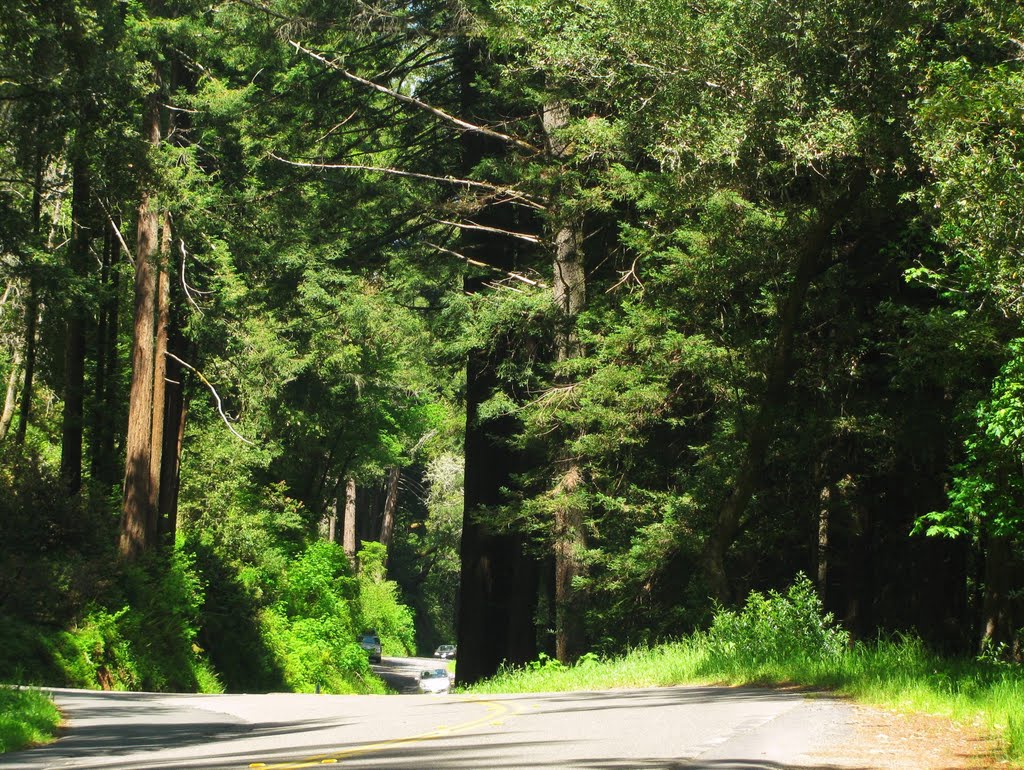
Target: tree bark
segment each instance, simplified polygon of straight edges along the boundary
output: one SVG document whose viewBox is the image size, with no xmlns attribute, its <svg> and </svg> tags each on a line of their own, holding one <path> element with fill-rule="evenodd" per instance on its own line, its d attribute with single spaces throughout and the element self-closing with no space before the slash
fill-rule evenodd
<svg viewBox="0 0 1024 770">
<path fill-rule="evenodd" d="M 119 414 L 117 394 L 117 378 L 118 370 L 117 341 L 119 322 L 119 273 L 117 269 L 120 251 L 112 222 L 105 227 L 103 256 L 101 270 L 100 309 L 97 327 L 97 346 L 93 404 L 91 452 L 91 471 L 93 478 L 105 488 L 111 488 L 117 481 L 117 471 L 115 459 L 115 415 Z"/>
<path fill-rule="evenodd" d="M 165 355 L 165 372 L 166 392 L 164 413 L 163 446 L 161 454 L 158 510 L 160 544 L 168 547 L 173 545 L 177 527 L 177 521 L 181 463 L 188 412 L 187 372 L 176 359 Z M 186 352 L 184 339 L 171 316 L 169 321 L 173 327 L 169 334 L 171 340 L 167 345 L 182 352 L 183 356 L 191 358 Z"/>
<path fill-rule="evenodd" d="M 344 499 L 342 495 L 342 486 L 340 478 L 335 485 L 333 499 L 333 506 L 328 516 L 328 526 L 327 541 L 333 543 L 338 543 L 338 523 L 340 519 L 343 522 Z"/>
<path fill-rule="evenodd" d="M 401 467 L 396 465 L 389 469 L 387 480 L 387 490 L 383 512 L 380 534 L 380 542 L 389 550 L 392 542 L 399 489 L 399 484 L 401 477 Z"/>
<path fill-rule="evenodd" d="M 61 477 L 67 493 L 74 496 L 81 489 L 82 475 L 85 378 L 87 312 L 80 302 L 73 302 L 68 314 L 65 342 L 65 374 L 61 453 Z M 76 281 L 83 282 L 88 274 L 90 248 L 93 230 L 91 219 L 91 176 L 84 140 L 79 140 L 73 163 L 72 213 L 72 231 L 68 254 L 69 265 Z"/>
<path fill-rule="evenodd" d="M 19 411 L 18 426 L 15 435 L 15 444 L 20 445 L 24 444 L 31 415 L 35 368 L 38 320 L 40 305 L 38 281 L 33 267 L 29 277 L 25 311 L 24 375 Z M 41 147 L 37 147 L 31 212 L 32 230 L 37 245 L 41 239 L 42 225 L 43 190 L 46 167 L 46 159 Z"/>
<path fill-rule="evenodd" d="M 159 515 L 161 544 L 169 547 L 173 545 L 177 528 L 181 464 L 188 410 L 186 391 L 185 373 L 177 362 L 170 360 L 168 364 L 168 377 L 174 381 L 169 383 L 172 387 L 169 392 L 165 414 L 164 444 L 162 456 L 159 498 Z"/>
<path fill-rule="evenodd" d="M 343 550 L 349 558 L 351 564 L 355 566 L 357 547 L 356 528 L 357 524 L 356 515 L 356 483 L 354 478 L 347 478 L 345 486 L 343 532 Z"/>
<path fill-rule="evenodd" d="M 15 435 L 15 444 L 20 445 L 24 444 L 31 417 L 37 344 L 38 340 L 38 319 L 40 307 L 37 282 L 33 276 L 29 281 L 28 294 L 25 307 L 25 339 L 24 372 L 19 410 L 18 426 Z"/>
<path fill-rule="evenodd" d="M 7 384 L 2 412 L 0 412 L 0 443 L 4 440 L 8 434 L 12 423 L 18 398 L 18 383 L 21 375 L 22 359 L 22 344 L 17 340 L 12 343 L 11 366 L 8 376 Z M 12 297 L 17 297 L 19 293 L 17 283 L 12 281 L 8 285 L 0 302 L 0 313 L 2 313 Z M 12 307 L 16 307 L 12 300 Z"/>
<path fill-rule="evenodd" d="M 496 373 L 500 362 L 514 358 L 515 350 L 509 341 L 497 340 L 488 347 L 471 351 L 467 357 L 464 507 L 460 554 L 460 586 L 456 612 L 459 653 L 458 682 L 471 683 L 496 673 L 502 663 L 523 664 L 537 657 L 534 621 L 539 573 L 538 560 L 527 551 L 525 538 L 517 532 L 492 529 L 486 521 L 488 511 L 507 502 L 502 489 L 513 487 L 513 474 L 524 469 L 527 462 L 522 451 L 513 449 L 506 440 L 518 432 L 519 422 L 508 416 L 484 420 L 478 409 L 498 389 L 503 389 L 515 400 L 520 397 Z M 462 253 L 486 251 L 488 264 L 505 273 L 517 272 L 519 253 L 524 243 L 499 234 L 503 232 L 522 232 L 523 225 L 509 207 L 492 207 L 478 212 L 474 223 L 482 228 L 464 231 Z M 481 126 L 490 122 L 484 113 L 491 112 L 476 87 L 477 77 L 486 76 L 487 55 L 474 41 L 463 42 L 456 61 L 460 81 L 463 117 Z M 508 152 L 507 143 L 481 133 L 465 132 L 462 139 L 464 178 L 485 158 L 500 158 Z M 464 289 L 469 293 L 484 292 L 486 281 L 467 276 Z"/>
<path fill-rule="evenodd" d="M 819 504 L 816 549 L 816 559 L 817 563 L 816 576 L 816 582 L 819 596 L 823 602 L 825 601 L 828 582 L 830 519 L 834 493 L 832 485 L 827 484 L 821 487 L 819 498 Z"/>
<path fill-rule="evenodd" d="M 170 317 L 170 290 L 168 270 L 172 237 L 172 225 L 170 213 L 165 210 L 159 242 L 159 256 L 155 268 L 156 275 L 154 333 L 150 452 L 150 483 L 148 509 L 151 518 L 148 523 L 148 542 L 156 544 L 159 540 L 160 531 L 166 529 L 161 522 L 160 500 L 161 496 L 161 481 L 164 476 L 165 423 L 167 392 L 167 360 Z M 169 465 L 177 459 L 168 457 Z"/>
<path fill-rule="evenodd" d="M 562 435 L 555 459 L 558 481 L 553 491 L 554 503 L 555 636 L 556 658 L 563 663 L 573 663 L 586 649 L 584 611 L 574 585 L 575 579 L 583 574 L 584 568 L 579 556 L 585 547 L 585 509 L 579 504 L 577 492 L 583 482 L 583 474 L 579 464 L 566 447 L 571 437 Z M 576 324 L 578 316 L 586 303 L 586 279 L 582 246 L 583 241 L 582 222 L 577 216 L 564 214 L 556 193 L 549 206 L 554 215 L 552 227 L 553 274 L 552 297 L 555 308 L 555 355 L 557 364 L 561 364 L 581 354 Z M 557 161 L 565 161 L 572 154 L 561 132 L 569 126 L 570 113 L 565 103 L 555 100 L 544 107 L 542 120 L 550 154 Z M 569 381 L 564 375 L 558 375 L 555 382 L 565 385 Z"/>
<path fill-rule="evenodd" d="M 153 502 L 158 494 L 152 474 L 152 446 L 155 319 L 157 300 L 158 214 L 155 194 L 146 186 L 142 191 L 138 214 L 136 253 L 132 358 L 132 374 L 129 403 L 123 509 L 119 548 L 123 558 L 134 559 L 152 547 L 151 524 L 156 518 Z M 160 112 L 159 103 L 155 95 L 149 99 L 144 117 L 143 133 L 152 147 L 160 143 Z"/>
<path fill-rule="evenodd" d="M 3 411 L 0 415 L 0 443 L 4 440 L 8 434 L 13 418 L 17 401 L 17 386 L 21 374 L 22 358 L 21 349 L 16 347 L 13 353 L 10 371 L 5 395 Z"/>
<path fill-rule="evenodd" d="M 978 651 L 989 651 L 1018 656 L 1020 640 L 1014 637 L 1024 619 L 1021 615 L 1022 601 L 1014 598 L 1014 590 L 1020 587 L 1021 567 L 1014 553 L 1014 541 L 1007 535 L 987 534 L 984 539 L 984 585 L 982 595 L 982 620 Z"/>
</svg>

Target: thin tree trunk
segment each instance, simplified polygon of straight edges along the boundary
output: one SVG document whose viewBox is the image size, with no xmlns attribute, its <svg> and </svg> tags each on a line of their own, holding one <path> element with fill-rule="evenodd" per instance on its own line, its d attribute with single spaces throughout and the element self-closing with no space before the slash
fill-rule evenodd
<svg viewBox="0 0 1024 770">
<path fill-rule="evenodd" d="M 819 595 L 823 602 L 826 600 L 826 593 L 828 581 L 829 551 L 830 517 L 834 494 L 832 485 L 827 484 L 820 488 L 816 551 L 817 568 L 816 573 L 816 582 Z"/>
<path fill-rule="evenodd" d="M 33 277 L 29 279 L 28 295 L 25 307 L 25 339 L 24 372 L 19 410 L 18 426 L 15 435 L 15 442 L 18 446 L 24 444 L 31 415 L 37 342 L 39 306 L 37 281 Z"/>
<path fill-rule="evenodd" d="M 338 527 L 339 521 L 344 528 L 344 509 L 345 501 L 343 479 L 339 478 L 334 487 L 333 494 L 333 504 L 328 515 L 328 524 L 327 541 L 333 543 L 337 543 L 339 534 Z"/>
<path fill-rule="evenodd" d="M 173 546 L 177 528 L 182 453 L 187 422 L 188 406 L 186 395 L 185 373 L 176 361 L 170 360 L 168 364 L 168 377 L 174 381 L 167 400 L 161 470 L 159 501 L 159 515 L 161 543 L 166 546 Z"/>
<path fill-rule="evenodd" d="M 354 567 L 357 552 L 356 533 L 357 522 L 356 517 L 356 483 L 354 478 L 347 478 L 345 486 L 343 525 L 343 550 L 349 558 L 350 562 Z"/>
<path fill-rule="evenodd" d="M 1020 642 L 1014 636 L 1019 630 L 1022 619 L 1019 615 L 1020 599 L 1014 599 L 1014 592 L 1020 585 L 1020 566 L 1014 554 L 1014 542 L 1006 535 L 987 534 L 984 538 L 984 585 L 982 595 L 982 621 L 979 651 L 1002 652 L 1011 656 L 1020 652 L 1014 646 Z"/>
<path fill-rule="evenodd" d="M 29 277 L 25 311 L 24 377 L 19 408 L 19 419 L 14 441 L 18 445 L 23 445 L 31 417 L 32 396 L 36 356 L 36 341 L 39 310 L 38 284 L 34 269 Z M 37 147 L 31 211 L 32 231 L 37 244 L 41 238 L 42 224 L 43 189 L 45 177 L 45 156 L 41 147 Z"/>
<path fill-rule="evenodd" d="M 17 402 L 17 382 L 22 374 L 22 347 L 15 340 L 10 358 L 10 372 L 7 376 L 7 387 L 4 394 L 3 405 L 3 412 L 0 412 L 0 441 L 7 437 L 7 433 L 10 431 L 10 425 L 14 418 L 14 412 Z M 3 298 L 0 302 L 0 312 L 2 312 L 12 293 L 17 294 L 16 286 L 12 281 L 3 292 Z"/>
<path fill-rule="evenodd" d="M 112 223 L 108 223 L 105 230 L 100 282 L 100 309 L 97 327 L 97 348 L 93 403 L 91 453 L 91 471 L 93 478 L 105 488 L 111 487 L 117 480 L 114 456 L 115 417 L 118 413 L 116 396 L 118 367 L 117 354 L 119 273 L 116 268 L 120 252 Z"/>
<path fill-rule="evenodd" d="M 390 468 L 388 474 L 386 495 L 382 518 L 380 534 L 380 541 L 389 551 L 393 536 L 401 470 L 397 465 Z"/>
<path fill-rule="evenodd" d="M 80 302 L 74 302 L 68 315 L 65 343 L 65 377 L 61 453 L 61 477 L 68 494 L 74 495 L 80 490 L 82 478 L 86 342 L 86 326 L 88 314 Z M 90 172 L 82 140 L 75 151 L 76 156 L 73 163 L 72 214 L 72 231 L 68 254 L 69 267 L 76 280 L 84 281 L 88 273 L 89 253 L 93 230 L 90 218 Z"/>
<path fill-rule="evenodd" d="M 156 517 L 151 504 L 158 492 L 154 487 L 151 469 L 152 455 L 152 440 L 155 314 L 157 302 L 157 282 L 158 220 L 155 195 L 147 188 L 142 191 L 138 214 L 136 253 L 132 358 L 132 377 L 130 390 L 122 525 L 119 544 L 121 555 L 132 560 L 153 546 L 149 538 L 150 524 Z M 149 100 L 144 118 L 143 132 L 152 147 L 160 143 L 160 112 L 158 100 L 154 95 Z"/>
<path fill-rule="evenodd" d="M 15 348 L 12 359 L 5 396 L 3 411 L 0 415 L 0 441 L 4 440 L 8 434 L 15 410 L 17 399 L 17 386 L 21 375 L 22 355 L 20 348 Z"/>
</svg>

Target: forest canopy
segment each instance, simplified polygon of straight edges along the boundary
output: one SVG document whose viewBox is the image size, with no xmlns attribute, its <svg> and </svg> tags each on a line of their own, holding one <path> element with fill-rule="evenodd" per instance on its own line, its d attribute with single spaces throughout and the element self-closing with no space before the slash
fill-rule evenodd
<svg viewBox="0 0 1024 770">
<path fill-rule="evenodd" d="M 706 0 L 352 2 L 345 0 L 8 0 L 0 6 L 0 630 L 0 679 L 176 689 L 373 689 L 357 634 L 374 628 L 390 655 L 459 642 L 459 679 L 468 683 L 544 654 L 565 662 L 676 637 L 709 625 L 714 610 L 809 574 L 822 601 L 855 639 L 908 631 L 944 651 L 1020 656 L 1024 627 L 1024 111 L 1024 11 L 1015 0 Z"/>
</svg>

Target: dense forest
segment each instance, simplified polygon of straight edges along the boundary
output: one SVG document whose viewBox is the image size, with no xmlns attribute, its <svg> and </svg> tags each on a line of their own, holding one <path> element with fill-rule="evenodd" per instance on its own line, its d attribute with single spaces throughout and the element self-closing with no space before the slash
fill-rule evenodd
<svg viewBox="0 0 1024 770">
<path fill-rule="evenodd" d="M 1024 592 L 1024 11 L 1016 0 L 419 0 L 3 0 L 0 20 L 0 680 L 161 689 L 373 689 L 357 633 L 374 627 L 391 655 L 458 641 L 461 682 L 548 654 L 564 662 L 670 639 L 707 625 L 715 609 L 805 574 L 854 639 L 909 632 L 945 652 L 1022 655 Z"/>
</svg>

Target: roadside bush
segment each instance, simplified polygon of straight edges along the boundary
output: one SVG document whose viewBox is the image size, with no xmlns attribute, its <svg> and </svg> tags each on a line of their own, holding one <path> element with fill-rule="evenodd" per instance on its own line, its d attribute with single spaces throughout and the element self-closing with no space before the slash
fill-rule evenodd
<svg viewBox="0 0 1024 770">
<path fill-rule="evenodd" d="M 386 549 L 382 544 L 374 542 L 364 542 L 358 554 L 359 570 L 359 592 L 363 629 L 374 629 L 381 640 L 383 654 L 393 656 L 411 655 L 415 653 L 415 628 L 413 614 L 410 608 L 400 601 L 398 584 L 385 578 Z"/>
<path fill-rule="evenodd" d="M 380 692 L 384 688 L 370 670 L 366 654 L 358 645 L 356 636 L 364 620 L 360 615 L 359 583 L 353 575 L 346 555 L 338 545 L 317 540 L 308 546 L 281 576 L 278 601 L 261 612 L 261 628 L 267 644 L 272 650 L 288 689 L 308 692 L 317 689 L 331 693 Z"/>
<path fill-rule="evenodd" d="M 0 754 L 18 750 L 36 743 L 44 742 L 52 738 L 60 721 L 60 715 L 56 707 L 47 696 L 37 691 L 8 689 L 0 689 Z"/>
<path fill-rule="evenodd" d="M 737 667 L 748 670 L 784 663 L 813 664 L 835 659 L 843 655 L 849 647 L 849 634 L 838 627 L 831 613 L 826 613 L 813 585 L 807 576 L 800 572 L 784 596 L 774 590 L 768 593 L 751 592 L 742 610 L 738 611 L 719 609 L 704 639 L 708 656 L 708 665 L 734 671 Z"/>
</svg>

